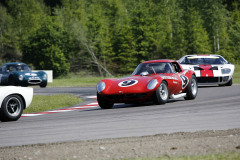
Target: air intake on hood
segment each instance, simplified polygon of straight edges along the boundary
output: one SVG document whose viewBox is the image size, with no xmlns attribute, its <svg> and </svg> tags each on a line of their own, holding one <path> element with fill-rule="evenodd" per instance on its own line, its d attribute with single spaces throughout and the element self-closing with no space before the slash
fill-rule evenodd
<svg viewBox="0 0 240 160">
<path fill-rule="evenodd" d="M 198 67 L 194 67 L 194 70 L 204 70 L 202 68 Z"/>
<path fill-rule="evenodd" d="M 218 70 L 218 68 L 219 67 L 215 66 L 209 69 L 210 70 Z"/>
</svg>

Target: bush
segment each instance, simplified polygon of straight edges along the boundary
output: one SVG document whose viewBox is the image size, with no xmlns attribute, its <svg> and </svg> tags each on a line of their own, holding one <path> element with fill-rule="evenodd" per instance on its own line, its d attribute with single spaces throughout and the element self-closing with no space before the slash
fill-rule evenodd
<svg viewBox="0 0 240 160">
<path fill-rule="evenodd" d="M 70 51 L 73 50 L 70 46 L 71 46 L 70 38 L 60 25 L 58 25 L 55 23 L 50 19 L 47 24 L 46 22 L 40 29 L 36 31 L 36 33 L 30 36 L 27 41 L 23 44 L 21 48 L 23 53 L 23 61 L 27 63 L 31 63 L 36 69 L 43 70 L 53 70 L 53 73 L 54 77 L 57 77 L 68 73 L 70 68 L 69 59 L 70 59 L 72 55 Z"/>
</svg>

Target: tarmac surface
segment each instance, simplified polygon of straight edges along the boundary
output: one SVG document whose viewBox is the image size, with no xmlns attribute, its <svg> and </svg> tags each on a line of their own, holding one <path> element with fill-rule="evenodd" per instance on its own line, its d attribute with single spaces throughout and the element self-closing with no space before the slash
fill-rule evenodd
<svg viewBox="0 0 240 160">
<path fill-rule="evenodd" d="M 23 117 L 15 122 L 0 122 L 0 147 L 17 146 L 32 144 L 67 142 L 93 140 L 99 139 L 114 138 L 133 137 L 180 132 L 192 132 L 208 130 L 224 130 L 240 128 L 240 85 L 234 85 L 230 87 L 204 86 L 199 88 L 198 96 L 195 100 L 187 101 L 183 99 L 173 100 L 164 105 L 155 105 L 148 103 L 139 105 L 121 104 L 116 104 L 113 109 L 104 110 L 99 107 L 77 110 L 52 114 L 48 114 L 31 117 Z M 88 104 L 92 102 L 96 102 L 96 99 L 90 99 L 86 97 L 96 95 L 96 91 L 95 87 L 87 87 L 85 88 L 34 88 L 34 94 L 41 94 L 71 93 L 82 97 L 86 101 L 75 106 Z"/>
</svg>

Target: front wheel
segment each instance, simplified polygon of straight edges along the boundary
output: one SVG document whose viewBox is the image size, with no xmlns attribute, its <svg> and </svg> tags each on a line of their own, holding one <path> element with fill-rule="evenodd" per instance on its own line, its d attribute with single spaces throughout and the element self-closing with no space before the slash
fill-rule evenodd
<svg viewBox="0 0 240 160">
<path fill-rule="evenodd" d="M 166 82 L 164 81 L 162 81 L 160 85 L 156 91 L 154 95 L 154 103 L 158 105 L 159 104 L 164 104 L 168 101 L 169 95 L 168 86 Z"/>
<path fill-rule="evenodd" d="M 191 100 L 196 98 L 198 91 L 198 87 L 196 77 L 195 75 L 192 75 L 189 83 L 187 87 L 187 90 L 186 92 L 187 94 L 185 98 L 184 96 L 185 100 Z"/>
<path fill-rule="evenodd" d="M 40 86 L 41 88 L 45 88 L 47 86 L 47 82 L 45 83 L 41 83 Z"/>
<path fill-rule="evenodd" d="M 226 82 L 225 86 L 232 86 L 232 82 L 233 84 L 232 79 L 231 77 L 231 79 L 227 84 Z"/>
<path fill-rule="evenodd" d="M 23 101 L 21 97 L 17 95 L 11 95 L 7 96 L 3 101 L 0 109 L 0 120 L 3 121 L 15 121 L 19 119 L 22 114 L 23 110 Z"/>
<path fill-rule="evenodd" d="M 103 109 L 111 109 L 113 106 L 115 104 L 107 100 L 98 93 L 97 94 L 97 99 L 99 106 Z"/>
</svg>

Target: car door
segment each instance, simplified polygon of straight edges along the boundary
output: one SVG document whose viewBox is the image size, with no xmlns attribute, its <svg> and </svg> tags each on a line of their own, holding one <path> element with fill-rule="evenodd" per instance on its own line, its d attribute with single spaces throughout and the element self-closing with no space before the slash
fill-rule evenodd
<svg viewBox="0 0 240 160">
<path fill-rule="evenodd" d="M 178 85 L 175 91 L 175 94 L 181 93 L 182 91 L 187 85 L 189 81 L 187 77 L 185 76 L 184 71 L 180 66 L 179 63 L 175 62 L 173 62 L 171 63 L 174 71 L 175 72 L 174 76 L 177 80 L 178 81 Z"/>
<path fill-rule="evenodd" d="M 6 65 L 4 65 L 1 67 L 0 76 L 1 81 L 0 79 L 1 83 L 0 84 L 2 85 L 6 85 L 8 81 L 8 78 L 10 74 L 8 70 L 7 72 L 7 68 Z"/>
<path fill-rule="evenodd" d="M 178 76 L 176 71 L 175 70 L 175 69 L 172 64 L 173 63 L 167 63 L 165 67 L 165 69 L 166 73 L 165 73 L 168 84 L 169 94 L 172 95 L 170 94 L 175 94 L 179 92 L 179 87 L 181 84 L 179 80 L 179 76 Z M 168 69 L 166 71 L 166 67 L 170 69 Z"/>
</svg>

